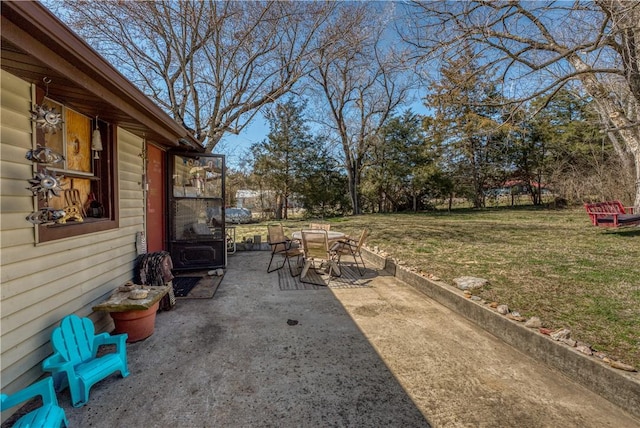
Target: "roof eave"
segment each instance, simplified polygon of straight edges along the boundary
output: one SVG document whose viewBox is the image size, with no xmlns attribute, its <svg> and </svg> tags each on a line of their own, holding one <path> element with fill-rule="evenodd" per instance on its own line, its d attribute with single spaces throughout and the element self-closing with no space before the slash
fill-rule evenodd
<svg viewBox="0 0 640 428">
<path fill-rule="evenodd" d="M 18 2 L 2 1 L 2 38 L 20 47 L 27 46 L 26 52 L 48 67 L 64 74 L 66 78 L 83 90 L 103 100 L 138 122 L 151 133 L 159 136 L 164 141 L 156 141 L 161 145 L 191 150 L 204 151 L 202 145 L 180 124 L 175 121 L 93 49 L 43 6 L 36 2 Z"/>
</svg>

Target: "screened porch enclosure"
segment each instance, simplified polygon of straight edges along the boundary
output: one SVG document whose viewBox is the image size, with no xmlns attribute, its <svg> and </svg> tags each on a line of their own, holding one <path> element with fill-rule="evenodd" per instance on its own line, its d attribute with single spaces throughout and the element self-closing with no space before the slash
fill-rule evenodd
<svg viewBox="0 0 640 428">
<path fill-rule="evenodd" d="M 226 243 L 224 199 L 224 157 L 220 155 L 213 155 L 181 153 L 182 154 L 170 154 L 169 194 L 168 215 L 170 252 L 175 269 L 204 269 L 224 267 L 226 263 Z"/>
</svg>

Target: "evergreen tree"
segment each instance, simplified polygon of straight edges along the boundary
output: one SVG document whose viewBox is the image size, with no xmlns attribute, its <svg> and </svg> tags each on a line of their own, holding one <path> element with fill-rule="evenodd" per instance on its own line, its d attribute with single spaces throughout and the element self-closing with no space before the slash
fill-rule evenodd
<svg viewBox="0 0 640 428">
<path fill-rule="evenodd" d="M 348 190 L 347 178 L 339 161 L 332 155 L 328 141 L 324 136 L 315 137 L 312 147 L 303 154 L 300 159 L 300 169 L 298 174 L 299 180 L 297 180 L 296 193 L 300 196 L 300 200 L 308 215 L 316 217 L 326 217 L 346 214 L 351 208 Z"/>
<path fill-rule="evenodd" d="M 469 51 L 461 53 L 459 56 L 449 59 L 441 69 L 442 79 L 431 86 L 432 93 L 427 99 L 426 105 L 434 109 L 436 113 L 431 125 L 436 128 L 432 131 L 441 136 L 440 142 L 447 157 L 448 168 L 453 177 L 456 190 L 472 200 L 474 207 L 479 208 L 485 206 L 485 192 L 488 187 L 503 177 L 508 160 L 505 156 L 508 152 L 508 137 L 509 127 L 505 125 L 502 115 L 503 111 L 495 105 L 500 105 L 501 101 L 492 78 L 484 73 L 482 68 L 475 64 Z"/>
<path fill-rule="evenodd" d="M 434 175 L 438 172 L 437 157 L 432 145 L 428 144 L 422 125 L 422 119 L 410 110 L 406 110 L 402 115 L 391 118 L 380 131 L 381 140 L 370 153 L 371 161 L 366 173 L 363 185 L 364 194 L 375 204 L 379 212 L 409 209 L 416 211 L 425 207 L 423 200 L 434 193 L 433 181 Z"/>
<path fill-rule="evenodd" d="M 519 175 L 539 182 L 544 180 L 553 187 L 557 194 L 569 199 L 584 200 L 594 196 L 606 199 L 631 199 L 633 195 L 621 195 L 616 191 L 632 188 L 619 182 L 612 182 L 611 170 L 625 170 L 621 165 L 614 166 L 619 160 L 610 144 L 603 144 L 603 135 L 600 131 L 598 115 L 590 99 L 578 96 L 566 90 L 561 90 L 551 101 L 539 97 L 532 103 L 531 110 L 540 112 L 526 122 L 526 129 L 517 165 Z M 539 194 L 534 202 L 541 199 Z"/>
<path fill-rule="evenodd" d="M 275 192 L 276 200 L 275 215 L 277 219 L 288 218 L 288 212 L 289 198 L 296 186 L 296 181 L 301 168 L 301 159 L 310 148 L 312 144 L 312 137 L 304 116 L 305 101 L 299 103 L 290 98 L 283 103 L 276 104 L 274 108 L 266 113 L 265 116 L 270 126 L 270 131 L 266 140 L 252 145 L 254 173 L 261 178 L 264 186 Z"/>
<path fill-rule="evenodd" d="M 288 207 L 293 194 L 310 214 L 324 216 L 336 213 L 342 214 L 349 207 L 346 177 L 340 173 L 340 165 L 331 153 L 326 138 L 313 136 L 304 114 L 306 102 L 298 102 L 290 99 L 282 104 L 278 104 L 265 115 L 270 125 L 270 131 L 267 139 L 252 146 L 254 176 L 261 189 L 275 192 L 276 205 L 275 210 L 275 219 L 288 218 Z"/>
</svg>

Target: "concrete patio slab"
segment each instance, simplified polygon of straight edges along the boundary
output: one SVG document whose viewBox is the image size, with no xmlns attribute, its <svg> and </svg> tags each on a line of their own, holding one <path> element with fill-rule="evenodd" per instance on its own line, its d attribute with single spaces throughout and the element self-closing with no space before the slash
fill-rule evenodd
<svg viewBox="0 0 640 428">
<path fill-rule="evenodd" d="M 155 333 L 146 340 L 128 345 L 130 377 L 123 379 L 116 374 L 93 386 L 89 403 L 78 409 L 70 407 L 67 390 L 58 395 L 72 427 L 387 427 L 495 427 L 500 426 L 555 427 L 639 427 L 640 421 L 583 386 L 514 348 L 394 277 L 380 273 L 368 288 L 301 290 L 279 290 L 277 273 L 266 274 L 269 252 L 239 252 L 229 258 L 229 267 L 213 299 L 180 300 L 173 311 L 158 313 Z"/>
</svg>

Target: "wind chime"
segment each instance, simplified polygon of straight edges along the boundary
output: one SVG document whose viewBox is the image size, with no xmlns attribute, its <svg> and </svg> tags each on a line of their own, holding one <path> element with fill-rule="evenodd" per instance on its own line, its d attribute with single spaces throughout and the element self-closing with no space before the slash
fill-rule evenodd
<svg viewBox="0 0 640 428">
<path fill-rule="evenodd" d="M 98 116 L 96 116 L 95 123 L 95 128 L 93 131 L 92 135 L 91 148 L 94 154 L 93 159 L 99 159 L 99 154 L 103 149 L 101 135 L 100 131 L 98 127 Z"/>
</svg>

